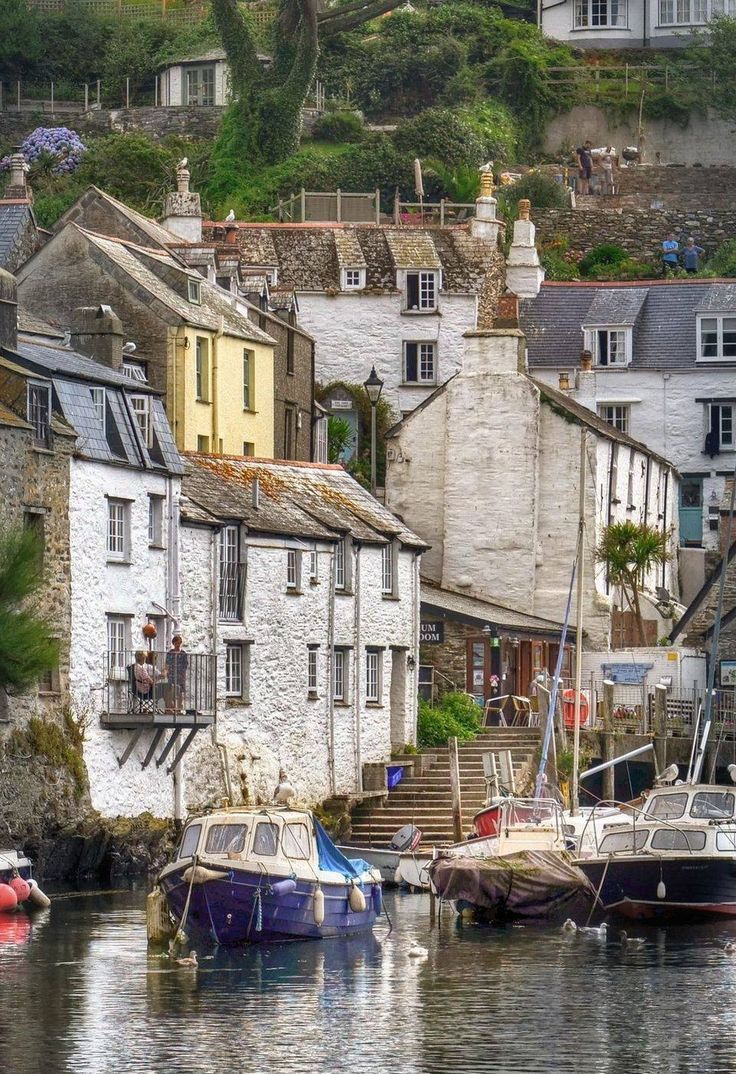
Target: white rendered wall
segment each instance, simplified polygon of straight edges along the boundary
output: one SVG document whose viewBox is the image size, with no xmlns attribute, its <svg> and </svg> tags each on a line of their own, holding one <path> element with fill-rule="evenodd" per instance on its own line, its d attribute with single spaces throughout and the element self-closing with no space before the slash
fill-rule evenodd
<svg viewBox="0 0 736 1074">
<path fill-rule="evenodd" d="M 461 367 L 463 352 L 463 333 L 476 322 L 476 295 L 439 294 L 439 313 L 423 314 L 402 313 L 404 298 L 400 291 L 376 295 L 366 292 L 340 293 L 332 297 L 323 293 L 299 292 L 299 322 L 301 328 L 315 337 L 315 378 L 323 384 L 338 380 L 362 384 L 374 364 L 379 377 L 384 380 L 384 394 L 397 414 L 413 410 L 436 386 L 403 385 L 403 341 L 434 341 L 437 345 L 436 385 L 444 383 Z"/>
<path fill-rule="evenodd" d="M 166 606 L 169 602 L 168 578 L 169 574 L 168 550 L 148 548 L 148 494 L 166 495 L 168 481 L 163 475 L 72 458 L 70 468 L 71 625 L 70 664 L 70 691 L 74 716 L 84 724 L 84 757 L 89 777 L 92 806 L 105 816 L 135 816 L 147 810 L 159 817 L 174 816 L 173 778 L 152 763 L 144 772 L 139 764 L 150 746 L 152 732 L 144 734 L 125 766 L 119 768 L 116 757 L 123 753 L 131 731 L 108 731 L 99 726 L 99 715 L 106 703 L 107 614 L 129 616 L 131 649 L 146 648 L 141 632 L 147 614 L 160 614 L 153 602 Z M 131 564 L 111 563 L 107 560 L 107 538 L 108 502 L 106 496 L 130 500 Z M 178 501 L 179 481 L 174 479 L 174 496 Z"/>
</svg>

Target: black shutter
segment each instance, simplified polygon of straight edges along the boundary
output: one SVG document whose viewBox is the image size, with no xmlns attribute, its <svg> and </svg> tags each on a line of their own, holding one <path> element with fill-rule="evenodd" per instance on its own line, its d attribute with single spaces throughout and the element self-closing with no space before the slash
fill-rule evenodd
<svg viewBox="0 0 736 1074">
<path fill-rule="evenodd" d="M 418 378 L 418 344 L 414 342 L 407 342 L 405 345 L 405 382 L 417 382 Z"/>
<path fill-rule="evenodd" d="M 419 308 L 419 273 L 407 273 L 407 309 Z"/>
</svg>

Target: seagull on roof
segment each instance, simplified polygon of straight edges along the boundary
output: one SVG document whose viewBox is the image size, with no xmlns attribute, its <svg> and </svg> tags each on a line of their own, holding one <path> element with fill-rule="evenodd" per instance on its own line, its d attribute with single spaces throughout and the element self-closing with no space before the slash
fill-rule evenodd
<svg viewBox="0 0 736 1074">
<path fill-rule="evenodd" d="M 122 349 L 123 353 L 128 354 L 132 353 L 136 350 L 136 346 L 135 342 L 130 341 L 125 343 L 124 342 Z"/>
<path fill-rule="evenodd" d="M 279 773 L 279 783 L 274 792 L 274 803 L 278 805 L 288 805 L 291 799 L 294 798 L 296 793 L 283 767 Z"/>
<path fill-rule="evenodd" d="M 185 157 L 180 160 L 178 166 L 180 168 L 186 168 L 188 164 L 188 157 L 185 156 Z"/>
<path fill-rule="evenodd" d="M 234 222 L 236 218 L 235 211 L 231 209 L 225 218 L 226 222 Z"/>
</svg>

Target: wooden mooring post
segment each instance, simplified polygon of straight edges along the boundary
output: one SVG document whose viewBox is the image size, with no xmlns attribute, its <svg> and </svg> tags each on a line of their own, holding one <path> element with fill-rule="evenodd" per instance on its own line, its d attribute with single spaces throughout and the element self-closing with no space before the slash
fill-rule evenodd
<svg viewBox="0 0 736 1074">
<path fill-rule="evenodd" d="M 451 737 L 448 741 L 449 763 L 452 800 L 453 832 L 455 842 L 459 842 L 463 839 L 462 808 L 459 763 L 458 741 L 457 737 Z"/>
<path fill-rule="evenodd" d="M 655 687 L 654 700 L 654 746 L 657 772 L 661 774 L 667 766 L 667 716 L 666 707 L 667 687 L 658 683 Z"/>
<path fill-rule="evenodd" d="M 604 762 L 613 760 L 615 753 L 613 728 L 614 682 L 610 680 L 604 680 L 603 687 L 602 715 L 603 719 L 602 746 L 602 758 Z M 604 801 L 611 801 L 615 799 L 615 767 L 611 766 L 602 773 L 602 797 Z"/>
</svg>

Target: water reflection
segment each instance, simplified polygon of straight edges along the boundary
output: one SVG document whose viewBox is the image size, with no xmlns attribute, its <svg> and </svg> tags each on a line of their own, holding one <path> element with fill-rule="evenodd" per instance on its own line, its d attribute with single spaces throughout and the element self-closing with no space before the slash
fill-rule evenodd
<svg viewBox="0 0 736 1074">
<path fill-rule="evenodd" d="M 146 950 L 143 893 L 58 900 L 50 911 L 32 921 L 18 915 L 0 922 L 0 1038 L 14 1074 L 183 1074 L 287 1071 L 291 1074 L 351 1074 L 367 1065 L 389 1074 L 446 1074 L 453 1071 L 505 1074 L 664 1074 L 694 1071 L 710 1074 L 736 1070 L 735 958 L 724 955 L 723 944 L 736 930 L 724 922 L 693 928 L 631 928 L 648 941 L 642 950 L 621 949 L 613 927 L 607 944 L 564 933 L 558 929 L 458 927 L 448 908 L 430 932 L 427 897 L 388 896 L 394 932 L 339 941 L 200 952 L 198 972 L 177 967 Z M 415 942 L 427 948 L 426 956 L 412 957 Z"/>
</svg>

